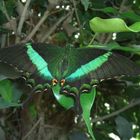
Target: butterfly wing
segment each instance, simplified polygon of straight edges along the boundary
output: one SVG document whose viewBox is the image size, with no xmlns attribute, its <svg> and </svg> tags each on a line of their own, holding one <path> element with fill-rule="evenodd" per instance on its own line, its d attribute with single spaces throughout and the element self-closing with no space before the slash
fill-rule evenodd
<svg viewBox="0 0 140 140">
<path fill-rule="evenodd" d="M 67 82 L 71 83 L 77 81 L 80 83 L 80 81 L 84 82 L 87 80 L 89 83 L 90 79 L 100 80 L 112 78 L 123 75 L 135 75 L 140 74 L 140 68 L 133 62 L 127 58 L 121 55 L 110 52 L 108 52 L 105 50 L 98 49 L 92 48 L 80 48 L 76 49 L 72 49 L 69 56 L 69 71 L 65 79 L 66 79 Z"/>
<path fill-rule="evenodd" d="M 63 51 L 60 49 L 58 47 L 47 44 L 33 44 L 27 43 L 29 44 L 22 44 L 11 47 L 5 48 L 0 50 L 0 60 L 1 66 L 3 66 L 5 65 L 16 71 L 19 75 L 20 76 L 24 74 L 26 72 L 30 73 L 31 77 L 35 77 L 43 79 L 45 79 L 45 81 L 49 81 L 53 79 L 57 72 L 53 69 L 56 67 L 57 67 L 58 63 L 62 58 Z M 8 69 L 4 71 L 6 72 L 4 73 L 0 67 L 0 72 L 2 72 L 2 74 L 6 74 Z M 52 69 L 52 73 L 50 72 Z M 54 75 L 51 74 L 53 73 Z"/>
</svg>

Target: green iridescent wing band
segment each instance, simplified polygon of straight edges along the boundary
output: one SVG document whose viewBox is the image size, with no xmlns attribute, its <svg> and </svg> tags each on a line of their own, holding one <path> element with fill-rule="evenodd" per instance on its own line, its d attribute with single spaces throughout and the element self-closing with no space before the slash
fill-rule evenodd
<svg viewBox="0 0 140 140">
<path fill-rule="evenodd" d="M 140 67 L 136 65 L 136 64 L 126 57 L 112 52 L 108 52 L 105 50 L 98 49 L 92 48 L 77 48 L 79 49 L 75 49 L 71 50 L 69 57 L 69 71 L 65 78 L 66 80 L 69 84 L 79 80 L 83 80 L 83 81 L 88 78 L 91 82 L 91 79 L 99 80 L 100 81 L 105 79 L 109 79 L 116 78 L 123 75 L 130 76 L 135 76 L 139 74 L 140 74 Z"/>
<path fill-rule="evenodd" d="M 48 80 L 52 80 L 53 78 L 53 77 L 50 72 L 48 68 L 48 63 L 37 53 L 39 52 L 36 52 L 33 48 L 30 43 L 28 44 L 26 44 L 27 49 L 27 53 L 29 57 L 29 58 L 36 67 L 40 75 L 44 77 L 44 78 Z"/>
<path fill-rule="evenodd" d="M 71 82 L 81 78 L 82 77 L 89 74 L 90 73 L 98 68 L 104 63 L 108 60 L 109 56 L 111 56 L 111 54 L 113 53 L 109 52 L 107 53 L 106 53 L 98 57 L 93 60 L 92 60 L 86 64 L 81 66 L 80 68 L 79 68 L 73 73 L 69 76 L 67 77 L 66 78 L 67 81 L 71 81 Z"/>
</svg>

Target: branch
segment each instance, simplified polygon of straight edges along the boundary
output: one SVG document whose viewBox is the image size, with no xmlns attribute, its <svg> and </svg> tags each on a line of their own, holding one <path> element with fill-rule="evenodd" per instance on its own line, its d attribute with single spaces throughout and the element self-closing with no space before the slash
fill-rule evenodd
<svg viewBox="0 0 140 140">
<path fill-rule="evenodd" d="M 37 140 L 42 140 L 42 135 L 45 139 L 45 135 L 44 126 L 45 122 L 44 117 L 45 119 L 44 113 L 41 113 L 40 115 L 40 119 L 41 119 L 39 128 L 38 132 L 38 136 Z"/>
<path fill-rule="evenodd" d="M 140 99 L 139 99 L 134 102 L 130 102 L 130 104 L 112 113 L 108 115 L 102 116 L 104 117 L 99 117 L 95 119 L 94 118 L 92 122 L 94 123 L 98 121 L 102 121 L 110 118 L 120 114 L 121 113 L 135 106 L 140 104 Z"/>
<path fill-rule="evenodd" d="M 11 19 L 10 16 L 9 16 L 6 8 L 5 3 L 6 2 L 2 1 L 3 6 L 3 10 L 2 11 L 5 15 L 8 21 L 10 22 Z"/>
<path fill-rule="evenodd" d="M 80 22 L 80 18 L 79 18 L 76 5 L 76 1 L 74 0 L 72 0 L 73 4 L 76 17 L 79 27 L 81 26 Z"/>
<path fill-rule="evenodd" d="M 46 18 L 48 17 L 50 12 L 47 10 L 44 14 L 42 18 L 40 20 L 32 31 L 26 38 L 27 39 L 23 40 L 23 42 L 27 42 L 27 41 L 31 40 L 31 39 L 39 29 L 41 25 L 45 22 Z"/>
<path fill-rule="evenodd" d="M 125 4 L 126 4 L 127 0 L 123 0 L 120 6 L 120 10 L 119 11 L 120 13 L 123 12 Z"/>
<path fill-rule="evenodd" d="M 40 42 L 44 42 L 56 29 L 62 21 L 66 19 L 71 13 L 73 11 L 70 12 L 64 16 L 61 17 L 51 28 L 47 33 L 41 40 Z"/>
<path fill-rule="evenodd" d="M 31 1 L 32 0 L 27 0 L 27 1 L 23 10 L 19 23 L 17 30 L 16 44 L 17 43 L 20 41 L 20 38 L 17 36 L 20 35 L 22 30 L 25 19 L 27 11 L 28 8 Z"/>
</svg>

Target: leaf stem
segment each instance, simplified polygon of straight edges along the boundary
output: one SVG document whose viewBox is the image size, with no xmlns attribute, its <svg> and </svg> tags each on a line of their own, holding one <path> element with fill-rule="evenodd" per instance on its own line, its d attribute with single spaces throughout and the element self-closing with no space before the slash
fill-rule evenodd
<svg viewBox="0 0 140 140">
<path fill-rule="evenodd" d="M 95 33 L 93 36 L 93 37 L 89 43 L 88 46 L 92 44 L 94 41 L 98 33 Z"/>
</svg>

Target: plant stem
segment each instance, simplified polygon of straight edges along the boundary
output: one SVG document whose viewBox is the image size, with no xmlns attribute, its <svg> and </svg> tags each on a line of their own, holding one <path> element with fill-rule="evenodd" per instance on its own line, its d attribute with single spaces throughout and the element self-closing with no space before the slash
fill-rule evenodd
<svg viewBox="0 0 140 140">
<path fill-rule="evenodd" d="M 19 36 L 21 33 L 25 19 L 27 12 L 27 10 L 30 4 L 31 0 L 27 0 L 27 1 L 23 10 L 19 23 L 17 30 L 17 35 L 15 43 L 16 42 L 17 44 L 20 40 Z"/>
</svg>

